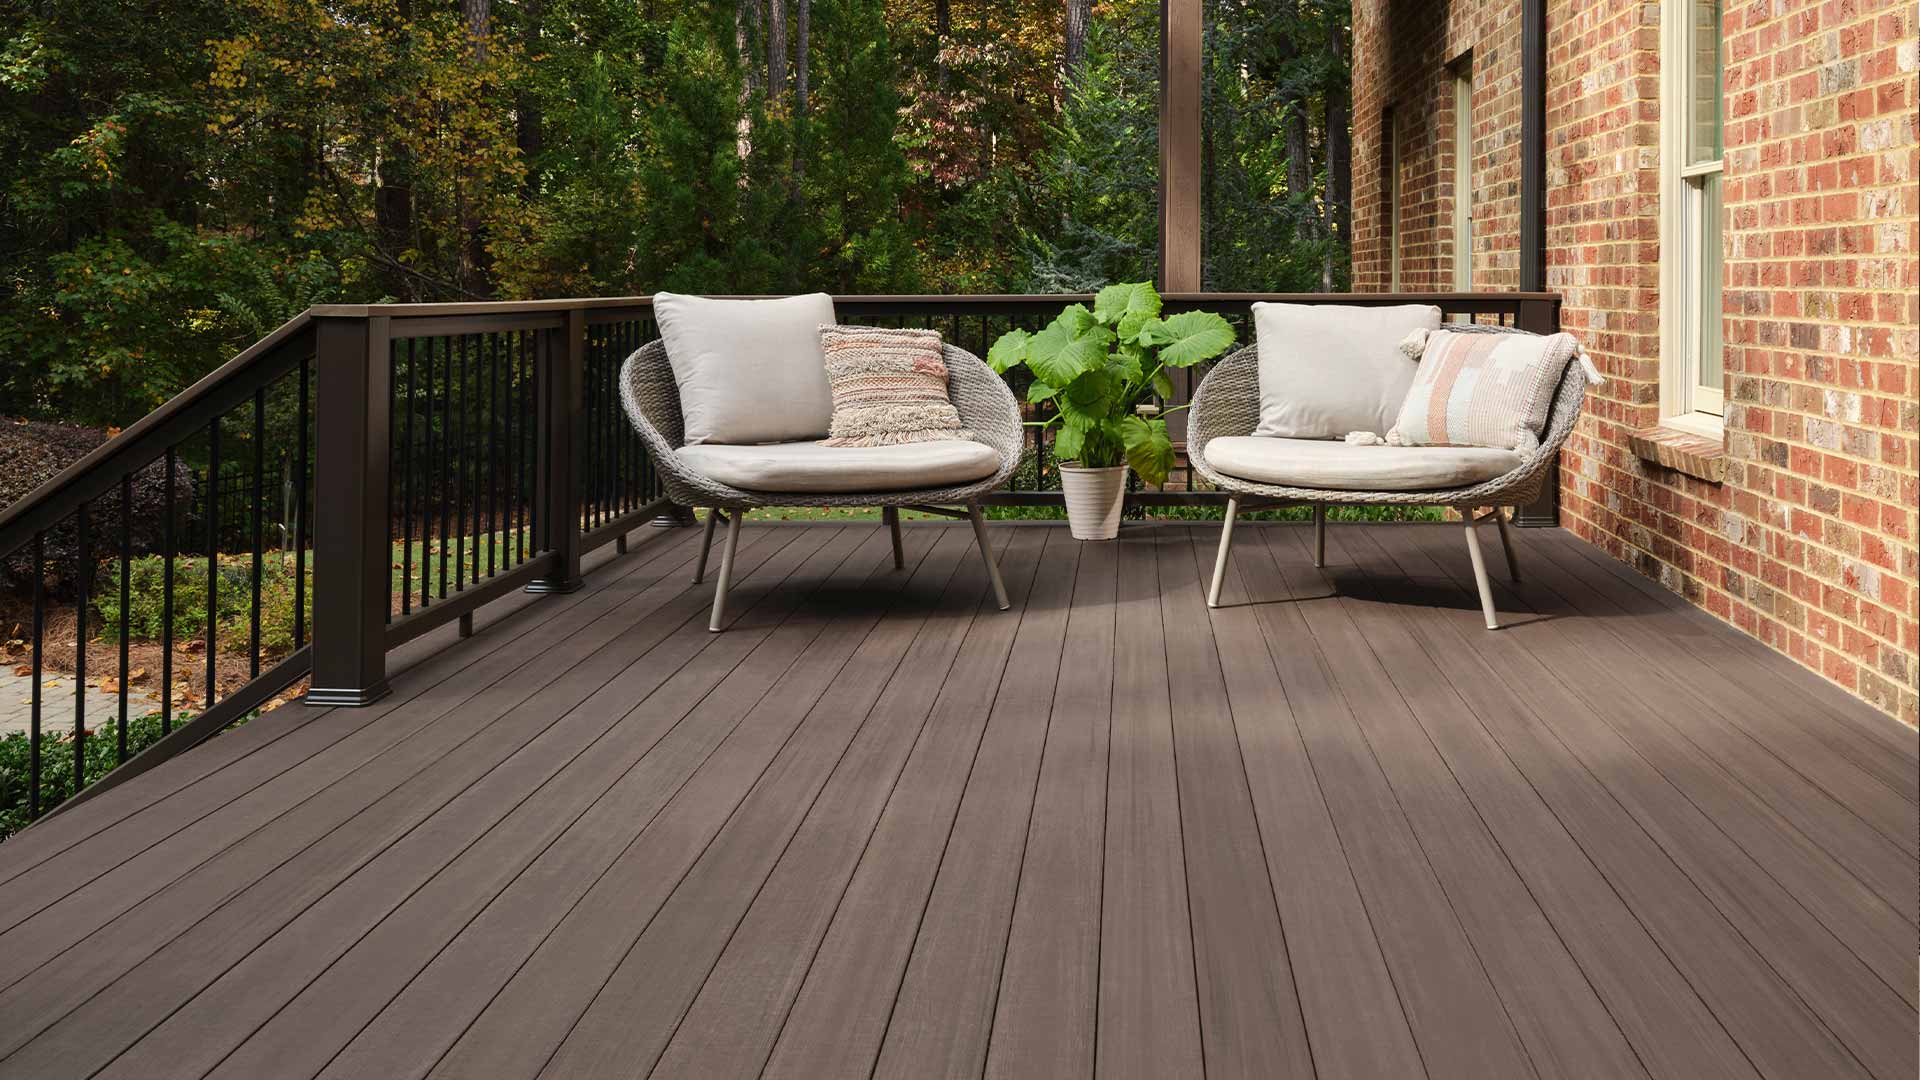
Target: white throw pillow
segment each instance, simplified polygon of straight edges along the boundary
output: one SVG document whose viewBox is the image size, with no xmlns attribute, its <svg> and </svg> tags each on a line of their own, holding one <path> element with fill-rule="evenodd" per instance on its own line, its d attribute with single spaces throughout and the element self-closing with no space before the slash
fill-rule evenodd
<svg viewBox="0 0 1920 1080">
<path fill-rule="evenodd" d="M 1441 330 L 1431 334 L 1388 441 L 1405 446 L 1495 447 L 1527 454 L 1539 447 L 1555 392 L 1578 347 L 1574 338 L 1564 332 L 1550 335 L 1467 333 Z"/>
<path fill-rule="evenodd" d="M 686 446 L 705 443 L 746 444 L 822 439 L 827 435 L 832 417 L 832 392 L 826 373 L 819 328 L 837 322 L 830 296 L 820 293 L 766 300 L 721 300 L 661 292 L 653 297 L 653 309 L 679 390 Z"/>
<path fill-rule="evenodd" d="M 1433 330 L 1440 325 L 1440 309 L 1430 305 L 1373 306 L 1257 303 L 1253 304 L 1261 407 L 1255 435 L 1300 439 L 1341 438 L 1357 430 L 1384 434 L 1394 423 L 1416 369 L 1416 360 L 1400 350 L 1400 343 L 1415 329 Z"/>
</svg>

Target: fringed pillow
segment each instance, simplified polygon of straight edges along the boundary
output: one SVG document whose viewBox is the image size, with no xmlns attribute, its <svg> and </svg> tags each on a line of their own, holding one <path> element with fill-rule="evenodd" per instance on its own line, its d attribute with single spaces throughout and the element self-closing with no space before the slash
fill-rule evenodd
<svg viewBox="0 0 1920 1080">
<path fill-rule="evenodd" d="M 1490 447 L 1529 453 L 1538 447 L 1558 385 L 1578 346 L 1573 336 L 1563 333 L 1544 335 L 1460 333 L 1442 329 L 1431 332 L 1395 425 L 1384 440 L 1393 445 Z"/>
<path fill-rule="evenodd" d="M 936 331 L 822 324 L 819 330 L 832 397 L 832 415 L 827 446 L 866 447 L 971 438 L 950 398 L 941 338 Z"/>
</svg>

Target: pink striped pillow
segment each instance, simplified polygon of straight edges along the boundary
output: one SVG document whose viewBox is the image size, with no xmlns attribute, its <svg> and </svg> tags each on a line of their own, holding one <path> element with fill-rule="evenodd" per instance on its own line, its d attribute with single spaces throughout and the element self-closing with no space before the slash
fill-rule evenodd
<svg viewBox="0 0 1920 1080">
<path fill-rule="evenodd" d="M 1431 333 L 1388 442 L 1408 446 L 1462 446 L 1502 448 L 1527 454 L 1538 447 L 1558 384 L 1578 345 L 1570 334 L 1561 333 L 1545 336 L 1453 332 L 1442 328 Z"/>
</svg>

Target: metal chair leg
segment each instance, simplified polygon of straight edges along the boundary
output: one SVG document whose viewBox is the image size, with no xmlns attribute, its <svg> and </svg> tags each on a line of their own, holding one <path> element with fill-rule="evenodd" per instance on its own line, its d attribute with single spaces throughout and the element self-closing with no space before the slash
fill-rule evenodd
<svg viewBox="0 0 1920 1080">
<path fill-rule="evenodd" d="M 1517 555 L 1512 541 L 1507 513 L 1497 506 L 1493 511 L 1509 569 L 1511 581 L 1520 582 L 1521 576 L 1517 561 Z"/>
<path fill-rule="evenodd" d="M 722 631 L 725 617 L 725 606 L 731 581 L 741 522 L 743 515 L 742 511 L 735 511 L 728 519 L 728 530 L 722 553 L 722 558 L 709 625 L 710 632 Z"/>
<path fill-rule="evenodd" d="M 1472 507 L 1462 509 L 1465 531 L 1469 553 L 1487 629 L 1499 629 L 1485 564 L 1477 533 L 1477 526 Z"/>
<path fill-rule="evenodd" d="M 1234 527 L 1239 509 L 1239 500 L 1235 497 L 1230 497 L 1228 501 L 1214 570 L 1208 595 L 1207 603 L 1210 608 L 1217 608 L 1229 559 Z"/>
<path fill-rule="evenodd" d="M 991 549 L 981 509 L 977 502 L 968 502 L 967 513 L 974 530 L 977 546 L 989 576 L 999 610 L 1007 610 L 1010 606 L 1010 601 L 996 560 Z"/>
<path fill-rule="evenodd" d="M 904 569 L 904 560 L 899 507 L 882 507 L 883 520 L 890 529 L 895 570 Z"/>
<path fill-rule="evenodd" d="M 1315 545 L 1314 566 L 1319 567 L 1325 567 L 1326 535 L 1326 506 L 1322 503 L 1316 503 L 1313 507 L 1313 519 L 1315 530 Z"/>
<path fill-rule="evenodd" d="M 723 517 L 718 507 L 710 509 L 705 522 L 702 545 L 693 580 L 694 585 L 703 582 L 717 523 Z"/>
</svg>

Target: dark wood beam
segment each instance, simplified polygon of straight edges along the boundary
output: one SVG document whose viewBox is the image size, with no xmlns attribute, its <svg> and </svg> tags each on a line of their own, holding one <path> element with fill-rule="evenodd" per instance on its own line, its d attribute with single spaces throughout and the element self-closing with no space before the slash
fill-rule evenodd
<svg viewBox="0 0 1920 1080">
<path fill-rule="evenodd" d="M 1522 32 L 1521 143 L 1522 171 L 1520 221 L 1521 243 L 1520 290 L 1535 292 L 1546 290 L 1546 235 L 1545 212 L 1546 159 L 1546 23 L 1545 0 L 1522 0 Z"/>
<path fill-rule="evenodd" d="M 1202 288 L 1201 271 L 1202 49 L 1203 10 L 1201 0 L 1162 0 L 1161 97 L 1159 123 L 1160 169 L 1159 200 L 1160 240 L 1160 287 L 1163 292 L 1194 292 Z"/>
</svg>

